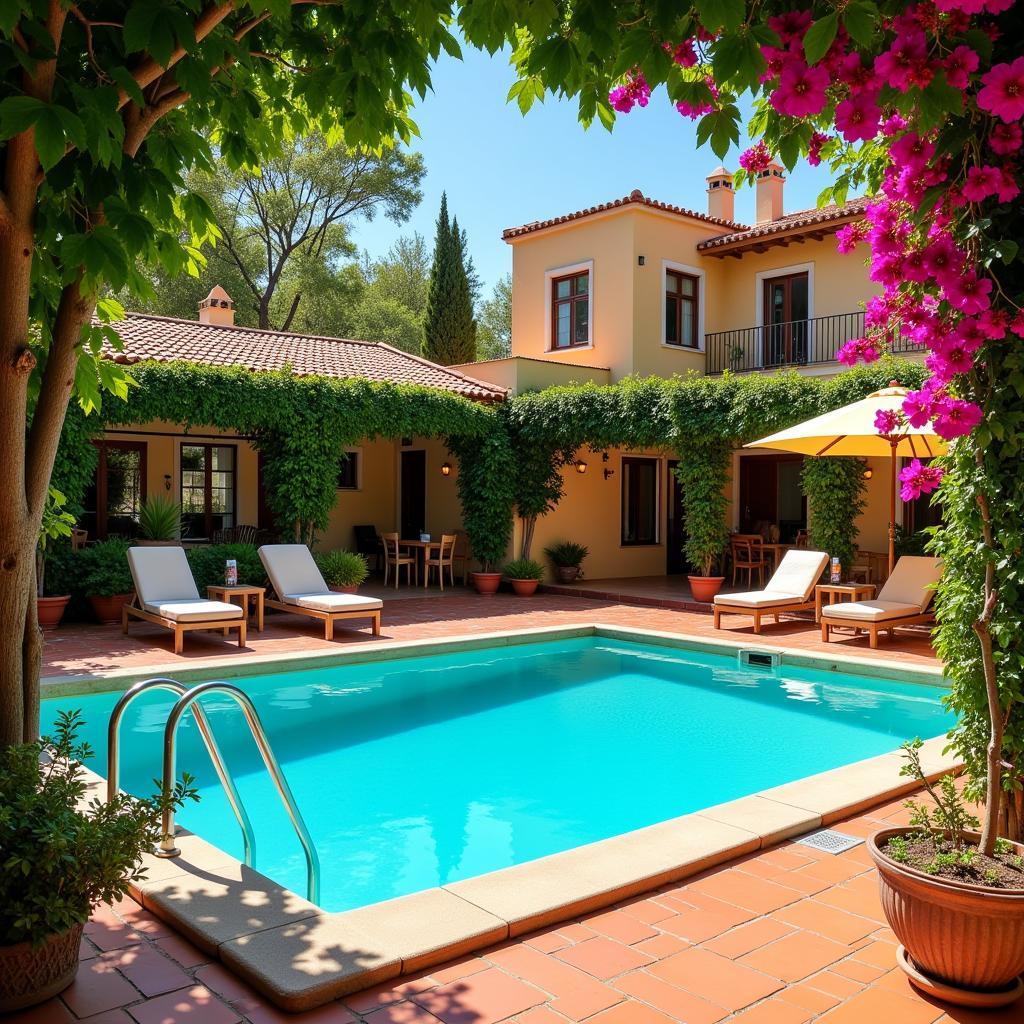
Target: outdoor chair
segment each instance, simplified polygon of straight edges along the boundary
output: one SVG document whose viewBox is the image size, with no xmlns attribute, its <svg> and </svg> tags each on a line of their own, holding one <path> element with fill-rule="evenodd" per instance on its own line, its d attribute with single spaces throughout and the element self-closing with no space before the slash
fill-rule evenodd
<svg viewBox="0 0 1024 1024">
<path fill-rule="evenodd" d="M 899 559 L 875 600 L 832 604 L 821 609 L 821 635 L 824 642 L 829 642 L 831 630 L 840 627 L 852 628 L 857 635 L 862 629 L 868 633 L 870 648 L 877 648 L 879 632 L 888 631 L 891 640 L 897 627 L 934 621 L 934 614 L 928 610 L 941 574 L 941 559 L 924 556 L 904 556 Z"/>
<path fill-rule="evenodd" d="M 732 584 L 736 584 L 738 574 L 746 570 L 748 576 L 747 585 L 753 587 L 753 572 L 757 572 L 759 585 L 764 586 L 764 574 L 767 564 L 765 559 L 764 540 L 758 535 L 735 535 L 731 538 L 732 576 Z"/>
<path fill-rule="evenodd" d="M 333 641 L 335 621 L 353 618 L 369 618 L 372 622 L 372 632 L 374 636 L 380 635 L 381 600 L 353 594 L 332 592 L 327 585 L 308 547 L 302 544 L 263 545 L 257 552 L 270 579 L 271 591 L 264 604 L 268 607 L 305 616 L 324 622 L 324 639 Z"/>
<path fill-rule="evenodd" d="M 71 544 L 73 552 L 81 550 L 86 546 L 88 539 L 88 531 L 80 528 L 72 528 L 71 533 Z"/>
<path fill-rule="evenodd" d="M 456 565 L 460 566 L 460 573 L 463 586 L 467 585 L 471 555 L 468 534 L 463 530 L 457 529 L 452 532 L 456 538 L 452 554 L 454 573 Z"/>
<path fill-rule="evenodd" d="M 185 631 L 221 628 L 226 636 L 231 628 L 239 631 L 238 646 L 244 648 L 246 641 L 246 615 L 241 606 L 226 602 L 201 599 L 182 547 L 160 546 L 129 547 L 127 557 L 135 588 L 131 602 L 124 606 L 122 614 L 122 633 L 128 634 L 128 621 L 130 617 L 142 619 L 172 630 L 174 634 L 174 654 L 182 654 Z"/>
<path fill-rule="evenodd" d="M 388 585 L 390 570 L 394 568 L 394 586 L 397 591 L 399 584 L 400 569 L 404 566 L 406 570 L 407 581 L 411 586 L 413 578 L 418 586 L 418 561 L 415 553 L 410 554 L 407 549 L 402 552 L 400 536 L 397 532 L 391 532 L 380 535 L 384 546 L 385 564 L 384 586 Z"/>
<path fill-rule="evenodd" d="M 755 633 L 760 633 L 762 616 L 771 615 L 778 624 L 780 613 L 814 608 L 814 589 L 828 563 L 828 555 L 823 552 L 793 549 L 785 554 L 776 570 L 763 590 L 714 596 L 714 627 L 719 630 L 722 614 L 747 615 L 753 616 Z"/>
<path fill-rule="evenodd" d="M 438 553 L 436 558 L 426 557 L 424 562 L 425 576 L 425 586 L 429 585 L 430 576 L 432 567 L 437 570 L 441 590 L 444 591 L 444 582 L 445 570 L 448 570 L 451 586 L 454 587 L 454 550 L 457 537 L 453 534 L 442 534 Z"/>
<path fill-rule="evenodd" d="M 794 544 L 796 548 L 800 548 L 807 549 L 809 542 L 809 532 L 805 529 L 798 529 L 795 536 Z"/>
<path fill-rule="evenodd" d="M 379 571 L 383 550 L 381 536 L 374 525 L 354 525 L 355 551 L 368 559 L 373 559 L 374 571 Z"/>
</svg>

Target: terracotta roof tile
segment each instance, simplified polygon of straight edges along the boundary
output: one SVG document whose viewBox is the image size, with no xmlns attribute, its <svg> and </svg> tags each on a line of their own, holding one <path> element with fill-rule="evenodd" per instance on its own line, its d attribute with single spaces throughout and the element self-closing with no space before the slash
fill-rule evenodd
<svg viewBox="0 0 1024 1024">
<path fill-rule="evenodd" d="M 437 388 L 480 401 L 504 400 L 507 390 L 478 380 L 458 370 L 436 364 L 382 343 L 304 335 L 242 327 L 206 324 L 195 321 L 129 312 L 124 320 L 113 324 L 125 347 L 121 353 L 106 345 L 105 355 L 117 362 L 130 363 L 151 360 L 159 362 L 184 361 L 213 366 L 239 366 L 256 371 L 280 370 L 289 367 L 298 376 L 320 375 L 342 379 L 358 378 Z"/>
<path fill-rule="evenodd" d="M 720 226 L 735 229 L 744 228 L 742 224 L 708 216 L 698 212 L 645 197 L 639 190 L 635 190 L 627 196 L 602 204 L 557 217 L 508 228 L 504 230 L 502 236 L 504 240 L 508 241 L 530 233 L 604 212 L 631 205 L 639 205 Z"/>
<path fill-rule="evenodd" d="M 819 208 L 795 212 L 770 222 L 730 233 L 710 238 L 698 243 L 697 249 L 704 251 L 803 228 L 810 228 L 843 219 L 855 217 L 863 213 L 868 201 L 863 196 L 841 205 L 834 204 Z"/>
</svg>

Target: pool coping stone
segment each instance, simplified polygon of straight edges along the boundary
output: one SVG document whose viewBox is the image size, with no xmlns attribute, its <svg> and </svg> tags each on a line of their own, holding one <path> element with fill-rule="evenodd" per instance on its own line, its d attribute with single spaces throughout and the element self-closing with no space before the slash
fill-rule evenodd
<svg viewBox="0 0 1024 1024">
<path fill-rule="evenodd" d="M 149 876 L 129 885 L 133 898 L 220 960 L 279 1007 L 291 1013 L 314 1008 L 339 997 L 423 969 L 677 881 L 910 792 L 917 783 L 900 775 L 901 753 L 892 751 L 607 839 L 417 893 L 342 912 L 326 912 L 184 829 L 176 837 L 183 856 L 169 860 L 147 855 L 142 860 Z M 625 641 L 646 641 L 679 649 L 737 651 L 752 648 L 782 652 L 785 664 L 942 685 L 942 671 L 844 655 L 835 659 L 795 652 L 773 644 L 713 640 L 663 632 L 593 624 L 498 632 L 454 639 L 409 641 L 326 654 L 344 664 L 491 646 L 590 636 Z M 929 781 L 958 768 L 958 761 L 944 750 L 946 738 L 936 736 L 921 747 L 922 763 Z M 320 665 L 326 655 L 271 658 L 269 671 Z M 44 696 L 97 691 L 62 677 L 44 688 Z M 123 688 L 160 670 L 151 667 L 146 673 L 121 673 L 109 688 Z M 210 678 L 210 669 L 192 665 L 178 676 Z M 89 771 L 90 793 L 106 783 Z M 252 675 L 252 663 L 237 667 Z"/>
</svg>

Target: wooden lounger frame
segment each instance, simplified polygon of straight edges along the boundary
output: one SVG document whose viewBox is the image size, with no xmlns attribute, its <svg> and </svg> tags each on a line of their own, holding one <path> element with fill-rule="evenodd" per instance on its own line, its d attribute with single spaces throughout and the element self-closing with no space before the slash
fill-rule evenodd
<svg viewBox="0 0 1024 1024">
<path fill-rule="evenodd" d="M 714 604 L 714 629 L 721 629 L 720 622 L 722 614 L 748 615 L 753 617 L 755 634 L 761 634 L 761 622 L 763 617 L 772 616 L 776 624 L 780 622 L 779 615 L 784 612 L 802 611 L 814 609 L 815 603 L 813 599 L 808 601 L 788 603 L 757 608 L 743 605 Z"/>
<path fill-rule="evenodd" d="M 834 621 L 838 616 L 832 616 L 832 622 L 822 614 L 821 625 L 821 637 L 823 642 L 829 643 L 831 629 L 842 628 L 852 628 L 856 637 L 862 630 L 868 632 L 870 649 L 878 648 L 878 636 L 880 632 L 888 631 L 890 640 L 894 638 L 896 627 L 934 622 L 934 612 L 925 612 L 876 621 L 867 621 L 851 617 L 843 621 Z"/>
<path fill-rule="evenodd" d="M 265 607 L 305 616 L 323 621 L 324 625 L 324 639 L 330 641 L 334 639 L 334 626 L 336 621 L 340 620 L 358 618 L 367 618 L 372 620 L 372 636 L 380 636 L 381 630 L 381 609 L 367 609 L 329 612 L 317 609 L 309 608 L 278 600 L 272 588 L 265 599 Z"/>
<path fill-rule="evenodd" d="M 203 620 L 199 621 L 183 621 L 172 619 L 150 612 L 138 604 L 137 594 L 132 597 L 131 602 L 125 605 L 122 612 L 122 633 L 128 635 L 128 617 L 135 617 L 164 627 L 174 632 L 174 654 L 181 654 L 183 650 L 184 633 L 188 631 L 221 629 L 226 637 L 230 629 L 238 629 L 239 633 L 238 645 L 243 648 L 246 643 L 246 634 L 247 618 L 244 608 L 241 618 Z"/>
</svg>

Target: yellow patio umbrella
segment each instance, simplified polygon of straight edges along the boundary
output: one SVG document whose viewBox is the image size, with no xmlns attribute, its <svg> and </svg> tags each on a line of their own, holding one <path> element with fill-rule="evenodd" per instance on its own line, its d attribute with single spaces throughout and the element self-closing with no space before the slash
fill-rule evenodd
<svg viewBox="0 0 1024 1024">
<path fill-rule="evenodd" d="M 903 400 L 908 390 L 891 381 L 889 387 L 876 391 L 866 398 L 813 418 L 795 426 L 748 444 L 745 448 L 767 448 L 788 451 L 816 457 L 824 456 L 889 457 L 891 461 L 890 476 L 890 505 L 888 543 L 889 573 L 893 571 L 895 560 L 895 538 L 897 459 L 903 457 L 930 458 L 947 452 L 946 442 L 933 433 L 930 425 L 917 429 L 905 423 L 896 434 L 880 435 L 874 422 L 880 409 L 902 412 Z"/>
</svg>

